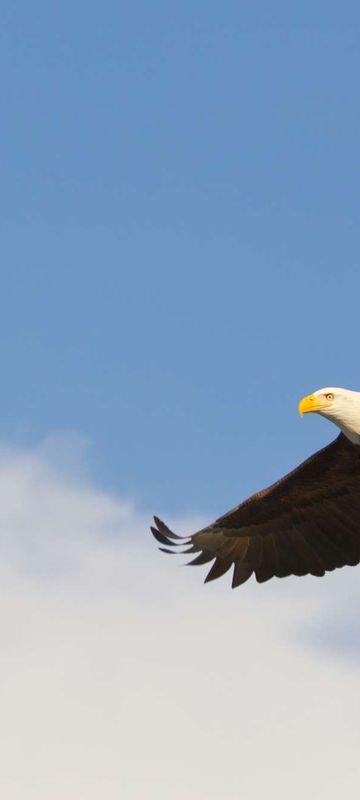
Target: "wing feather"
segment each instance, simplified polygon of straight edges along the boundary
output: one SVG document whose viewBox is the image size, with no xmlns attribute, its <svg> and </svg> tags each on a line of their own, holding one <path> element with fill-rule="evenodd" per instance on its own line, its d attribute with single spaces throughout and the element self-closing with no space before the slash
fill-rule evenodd
<svg viewBox="0 0 360 800">
<path fill-rule="evenodd" d="M 156 527 L 151 528 L 153 534 L 166 552 L 180 544 L 191 544 L 190 551 L 198 554 L 190 563 L 198 565 L 214 561 L 205 581 L 217 579 L 234 564 L 232 587 L 242 585 L 254 572 L 257 582 L 265 582 L 274 576 L 281 577 L 310 574 L 319 576 L 338 567 L 358 564 L 360 560 L 360 447 L 352 444 L 342 433 L 335 440 L 276 483 L 252 496 L 207 527 L 189 537 L 181 537 L 171 531 L 158 517 L 154 517 Z"/>
<path fill-rule="evenodd" d="M 231 558 L 216 557 L 215 561 L 207 575 L 204 582 L 208 582 L 220 577 L 227 572 L 230 568 L 233 562 Z"/>
</svg>

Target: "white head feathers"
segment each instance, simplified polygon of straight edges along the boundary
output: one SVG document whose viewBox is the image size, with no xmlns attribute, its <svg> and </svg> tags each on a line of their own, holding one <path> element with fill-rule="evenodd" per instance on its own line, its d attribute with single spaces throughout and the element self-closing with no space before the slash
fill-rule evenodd
<svg viewBox="0 0 360 800">
<path fill-rule="evenodd" d="M 351 441 L 355 444 L 360 444 L 360 392 L 353 391 L 336 387 L 326 387 L 316 391 L 302 400 L 299 405 L 300 414 L 312 412 L 318 413 L 334 422 Z"/>
</svg>

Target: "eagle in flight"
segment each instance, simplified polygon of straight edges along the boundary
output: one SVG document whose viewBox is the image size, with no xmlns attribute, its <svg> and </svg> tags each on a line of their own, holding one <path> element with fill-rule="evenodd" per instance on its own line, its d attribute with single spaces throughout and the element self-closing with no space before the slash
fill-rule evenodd
<svg viewBox="0 0 360 800">
<path fill-rule="evenodd" d="M 174 552 L 177 545 L 186 545 L 185 553 L 193 553 L 196 557 L 189 563 L 197 565 L 213 562 L 205 580 L 210 581 L 221 576 L 233 566 L 232 588 L 246 582 L 254 572 L 257 581 L 261 583 L 273 577 L 310 574 L 320 576 L 339 567 L 358 564 L 360 560 L 360 392 L 337 388 L 323 388 L 302 399 L 299 405 L 300 414 L 315 412 L 334 422 L 341 431 L 337 438 L 271 486 L 253 495 L 211 524 L 188 537 L 181 537 L 171 531 L 158 517 L 154 517 L 156 527 L 150 529 L 164 552 Z"/>
</svg>

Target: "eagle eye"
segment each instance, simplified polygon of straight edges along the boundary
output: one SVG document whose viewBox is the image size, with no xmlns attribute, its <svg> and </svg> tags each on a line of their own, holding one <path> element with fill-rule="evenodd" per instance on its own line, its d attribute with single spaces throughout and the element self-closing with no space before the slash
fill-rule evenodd
<svg viewBox="0 0 360 800">
<path fill-rule="evenodd" d="M 332 393 L 327 393 L 325 396 L 325 397 L 328 401 L 332 401 L 334 398 L 334 394 Z"/>
</svg>

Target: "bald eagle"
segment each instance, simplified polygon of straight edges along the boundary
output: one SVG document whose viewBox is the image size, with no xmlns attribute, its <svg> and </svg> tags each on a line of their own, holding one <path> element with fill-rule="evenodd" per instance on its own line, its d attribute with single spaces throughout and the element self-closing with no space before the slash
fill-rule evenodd
<svg viewBox="0 0 360 800">
<path fill-rule="evenodd" d="M 164 552 L 174 552 L 178 544 L 189 546 L 184 552 L 197 554 L 189 563 L 197 565 L 213 562 L 205 582 L 218 578 L 233 566 L 232 588 L 242 585 L 254 572 L 257 581 L 261 583 L 273 577 L 310 574 L 320 576 L 339 567 L 359 564 L 360 557 L 360 392 L 331 387 L 321 389 L 303 398 L 299 404 L 300 415 L 315 411 L 333 422 L 342 430 L 337 438 L 274 484 L 253 495 L 211 524 L 188 537 L 181 537 L 171 531 L 158 517 L 154 517 L 156 527 L 150 527 Z"/>
</svg>

